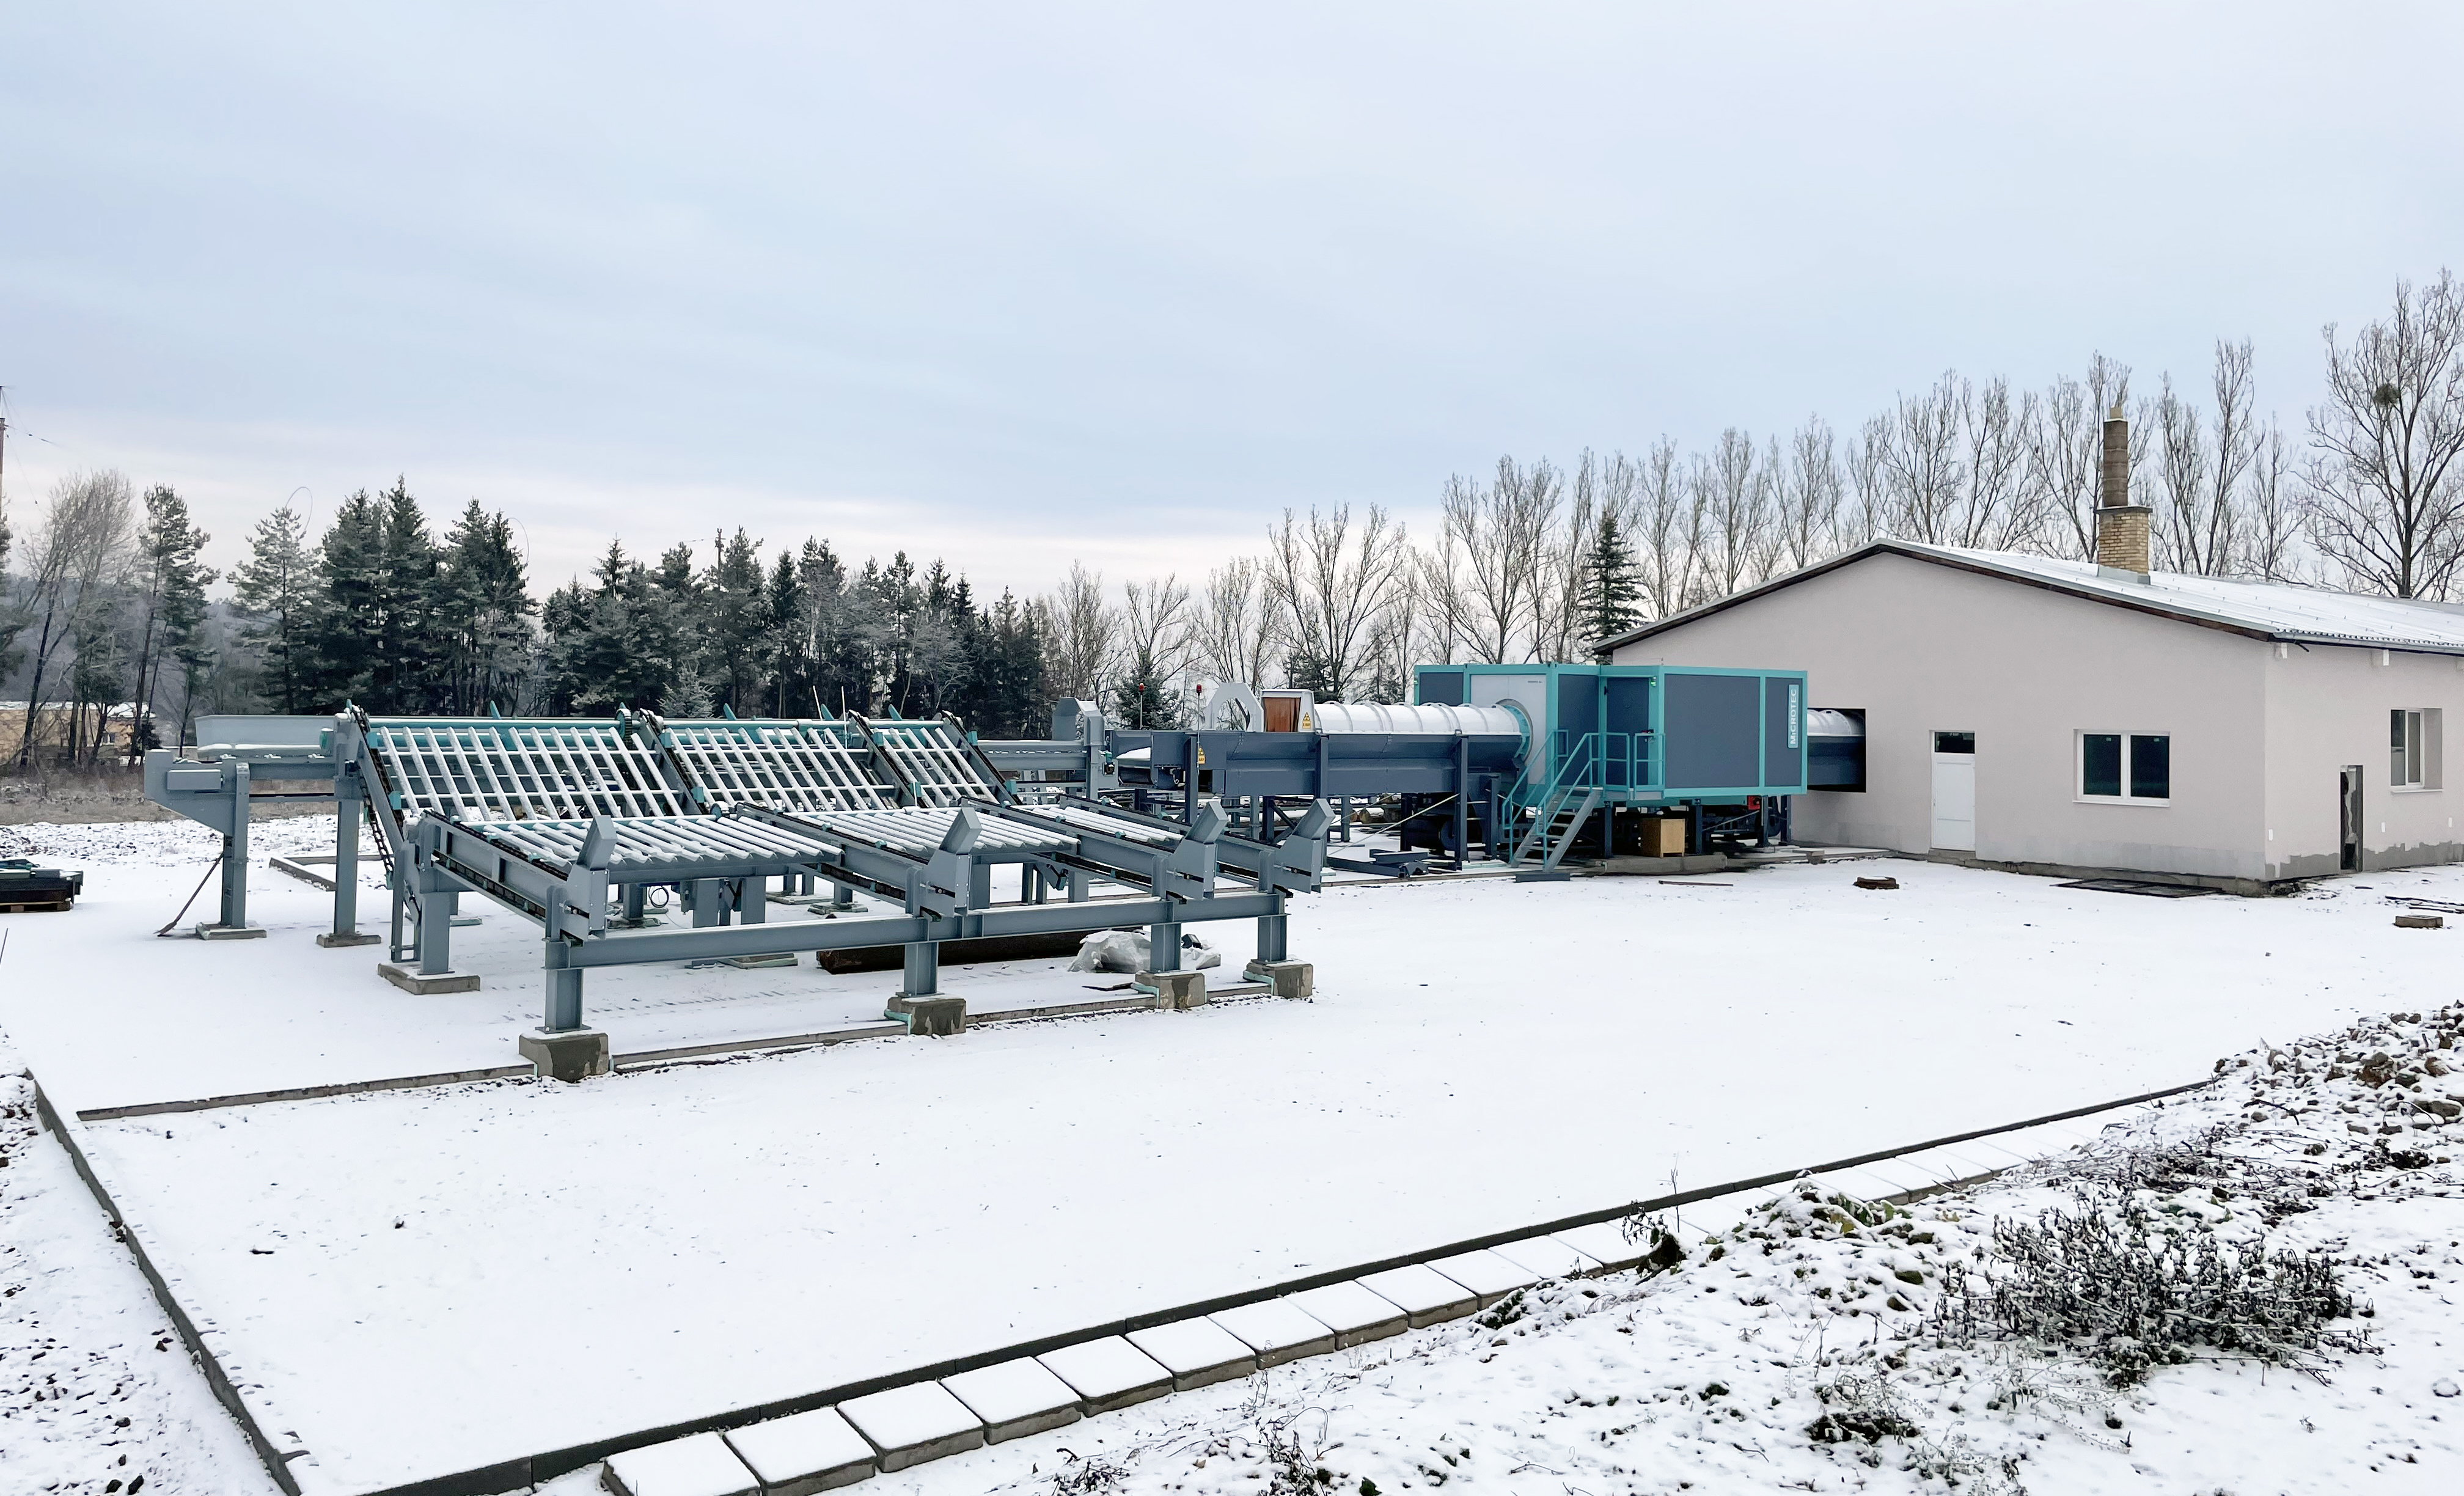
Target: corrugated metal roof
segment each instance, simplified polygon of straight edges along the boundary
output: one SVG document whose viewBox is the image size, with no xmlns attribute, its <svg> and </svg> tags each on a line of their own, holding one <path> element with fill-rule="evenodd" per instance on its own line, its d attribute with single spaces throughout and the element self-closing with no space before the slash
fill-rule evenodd
<svg viewBox="0 0 2464 1496">
<path fill-rule="evenodd" d="M 1878 540 L 1843 556 L 1630 632 L 1610 642 L 1607 649 L 1628 644 L 1876 554 L 1897 554 L 2058 590 L 2091 600 L 2277 640 L 2464 655 L 2464 605 L 2341 592 L 2286 583 L 2249 581 L 2158 572 L 2143 582 L 2106 577 L 2094 562 L 1897 540 Z"/>
</svg>

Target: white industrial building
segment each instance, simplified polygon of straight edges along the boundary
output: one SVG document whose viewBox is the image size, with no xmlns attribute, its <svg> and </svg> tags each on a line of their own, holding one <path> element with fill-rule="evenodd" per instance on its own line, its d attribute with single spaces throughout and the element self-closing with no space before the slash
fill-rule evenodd
<svg viewBox="0 0 2464 1496">
<path fill-rule="evenodd" d="M 2122 502 L 2100 510 L 2100 563 L 1886 540 L 1608 641 L 1614 664 L 1782 663 L 1809 671 L 1809 734 L 1835 784 L 1797 798 L 1793 831 L 1799 842 L 1881 847 L 2023 870 L 2145 875 L 2252 891 L 2301 876 L 2464 860 L 2444 770 L 2444 711 L 2464 706 L 2464 606 L 2147 571 L 2146 510 Z"/>
</svg>

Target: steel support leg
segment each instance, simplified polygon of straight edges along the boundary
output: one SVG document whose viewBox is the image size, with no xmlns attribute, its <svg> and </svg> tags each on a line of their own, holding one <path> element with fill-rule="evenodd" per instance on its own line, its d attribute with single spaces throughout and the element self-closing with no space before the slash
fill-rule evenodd
<svg viewBox="0 0 2464 1496">
<path fill-rule="evenodd" d="M 1264 962 L 1275 962 L 1288 959 L 1288 944 L 1287 914 L 1260 916 L 1257 921 L 1257 960 Z"/>
<path fill-rule="evenodd" d="M 738 904 L 738 921 L 744 924 L 766 923 L 766 878 L 753 876 L 740 880 L 740 898 Z"/>
<path fill-rule="evenodd" d="M 224 842 L 218 923 L 227 930 L 241 930 L 247 925 L 247 883 L 250 824 L 250 765 L 241 759 L 224 759 L 222 767 L 222 784 L 231 798 L 231 829 Z"/>
<path fill-rule="evenodd" d="M 571 947 L 560 933 L 552 933 L 546 937 L 544 958 L 546 992 L 543 1029 L 549 1032 L 566 1032 L 583 1027 L 583 970 L 569 964 Z"/>
<path fill-rule="evenodd" d="M 831 908 L 833 912 L 843 912 L 852 910 L 855 901 L 853 886 L 842 883 L 835 883 L 832 887 L 832 897 Z"/>
<path fill-rule="evenodd" d="M 726 924 L 726 897 L 723 879 L 694 879 L 686 884 L 686 892 L 692 907 L 692 924 L 695 929 Z"/>
<path fill-rule="evenodd" d="M 621 896 L 622 920 L 627 925 L 638 927 L 647 916 L 647 885 L 635 883 L 622 886 Z"/>
<path fill-rule="evenodd" d="M 332 935 L 338 937 L 356 937 L 358 882 L 357 870 L 361 820 L 361 800 L 356 774 L 346 774 L 337 787 L 337 828 Z"/>
<path fill-rule="evenodd" d="M 442 885 L 442 881 L 431 873 L 422 876 L 418 906 L 418 950 L 420 976 L 433 976 L 451 971 L 451 933 L 452 913 L 452 892 Z"/>
<path fill-rule="evenodd" d="M 1179 923 L 1155 924 L 1150 930 L 1151 947 L 1148 970 L 1155 973 L 1173 972 L 1181 970 L 1180 952 L 1182 927 Z"/>
<path fill-rule="evenodd" d="M 901 995 L 911 998 L 935 996 L 938 992 L 937 970 L 937 942 L 924 941 L 905 944 L 904 979 Z"/>
</svg>

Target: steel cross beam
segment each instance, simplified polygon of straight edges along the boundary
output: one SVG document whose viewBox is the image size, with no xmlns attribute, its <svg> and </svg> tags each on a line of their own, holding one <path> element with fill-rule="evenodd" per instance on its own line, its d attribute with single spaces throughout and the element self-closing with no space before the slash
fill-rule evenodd
<svg viewBox="0 0 2464 1496">
<path fill-rule="evenodd" d="M 725 927 L 616 933 L 583 939 L 568 935 L 570 964 L 577 968 L 946 941 L 981 936 L 1085 933 L 1134 925 L 1148 926 L 1221 919 L 1282 917 L 1286 910 L 1284 893 L 1255 891 L 1219 895 L 1201 905 L 1167 898 L 1008 906 L 955 917 L 890 915 Z"/>
</svg>

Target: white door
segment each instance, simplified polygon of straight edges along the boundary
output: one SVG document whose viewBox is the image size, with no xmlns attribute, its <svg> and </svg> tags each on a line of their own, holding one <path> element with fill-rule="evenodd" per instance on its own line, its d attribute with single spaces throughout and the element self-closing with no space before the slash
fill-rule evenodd
<svg viewBox="0 0 2464 1496">
<path fill-rule="evenodd" d="M 1973 732 L 1936 732 L 1933 736 L 1930 846 L 1935 848 L 1974 851 L 1977 847 L 1974 823 L 1976 760 Z"/>
</svg>

